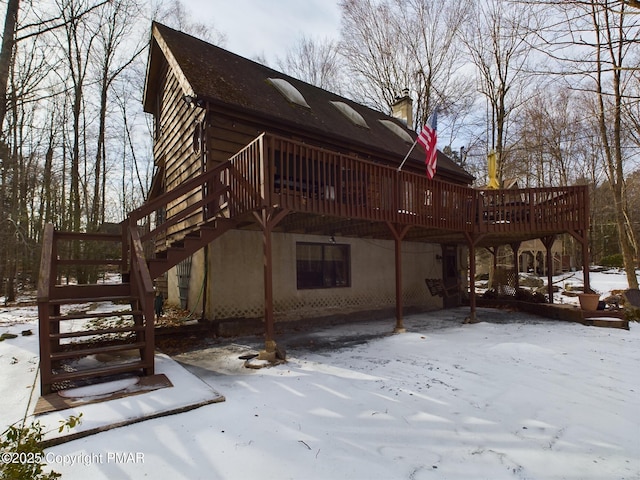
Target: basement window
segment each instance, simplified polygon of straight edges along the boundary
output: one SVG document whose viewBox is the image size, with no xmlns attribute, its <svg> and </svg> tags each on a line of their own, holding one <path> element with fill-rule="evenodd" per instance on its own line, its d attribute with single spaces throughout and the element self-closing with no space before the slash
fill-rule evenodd
<svg viewBox="0 0 640 480">
<path fill-rule="evenodd" d="M 306 108 L 310 108 L 304 97 L 292 84 L 287 81 L 283 79 L 275 78 L 268 78 L 268 82 L 272 84 L 289 102 L 293 103 Z"/>
<path fill-rule="evenodd" d="M 297 289 L 303 289 L 350 287 L 350 246 L 346 244 L 331 244 L 296 242 Z"/>
<path fill-rule="evenodd" d="M 401 127 L 393 121 L 389 120 L 379 120 L 382 124 L 398 136 L 407 143 L 412 144 L 414 141 L 412 137 L 408 133 L 405 128 Z"/>
<path fill-rule="evenodd" d="M 365 120 L 360 113 L 359 113 L 349 105 L 343 102 L 337 101 L 331 101 L 330 103 L 335 107 L 348 119 L 354 124 L 361 127 L 369 129 L 369 127 Z"/>
</svg>

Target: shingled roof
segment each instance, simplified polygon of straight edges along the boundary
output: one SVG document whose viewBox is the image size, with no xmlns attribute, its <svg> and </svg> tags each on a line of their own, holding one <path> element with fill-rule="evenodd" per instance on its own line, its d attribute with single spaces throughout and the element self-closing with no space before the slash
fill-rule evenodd
<svg viewBox="0 0 640 480">
<path fill-rule="evenodd" d="M 226 108 L 240 111 L 267 125 L 279 124 L 292 126 L 297 130 L 307 131 L 312 136 L 320 136 L 333 139 L 336 145 L 347 144 L 360 147 L 364 152 L 376 151 L 380 157 L 388 158 L 391 163 L 400 162 L 411 146 L 384 125 L 380 120 L 393 121 L 413 138 L 417 135 L 394 118 L 335 94 L 299 80 L 191 36 L 155 22 L 152 28 L 152 43 L 145 88 L 144 111 L 154 113 L 157 84 L 154 80 L 162 63 L 158 55 L 162 56 L 174 71 L 185 94 Z M 301 93 L 309 107 L 301 106 L 291 102 L 270 82 L 270 78 L 286 80 Z M 470 183 L 474 178 L 443 154 L 438 151 L 438 168 L 464 182 Z M 341 102 L 349 106 L 362 116 L 369 128 L 361 127 L 347 118 L 332 102 Z M 418 145 L 414 150 L 409 160 L 414 166 L 424 164 L 424 153 Z"/>
</svg>

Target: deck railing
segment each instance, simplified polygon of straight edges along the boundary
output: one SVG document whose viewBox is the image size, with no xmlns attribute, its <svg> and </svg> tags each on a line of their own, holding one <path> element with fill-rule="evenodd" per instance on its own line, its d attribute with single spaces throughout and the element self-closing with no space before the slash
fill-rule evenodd
<svg viewBox="0 0 640 480">
<path fill-rule="evenodd" d="M 556 187 L 498 190 L 477 190 L 475 203 L 479 207 L 474 227 L 477 232 L 511 232 L 528 231 L 532 232 L 579 230 L 588 228 L 588 211 L 589 199 L 587 186 L 570 186 L 566 187 Z"/>
<path fill-rule="evenodd" d="M 234 218 L 265 206 L 286 208 L 294 212 L 379 222 L 390 222 L 446 231 L 482 234 L 489 233 L 529 233 L 588 229 L 588 188 L 581 186 L 497 190 L 481 190 L 428 178 L 424 175 L 405 171 L 359 158 L 270 134 L 262 134 L 229 160 L 181 184 L 176 188 L 147 203 L 130 215 L 129 221 L 141 230 L 141 241 L 157 240 L 167 234 L 173 239 L 197 225 L 219 216 Z M 167 216 L 160 221 L 153 219 L 157 211 L 167 211 Z"/>
<path fill-rule="evenodd" d="M 377 221 L 385 221 L 453 231 L 475 233 L 508 233 L 579 229 L 588 227 L 588 188 L 584 186 L 495 190 L 480 190 L 428 178 L 424 175 L 403 171 L 390 167 L 272 135 L 265 135 L 265 173 L 262 181 L 268 188 L 269 203 L 301 212 Z"/>
<path fill-rule="evenodd" d="M 139 208 L 131 212 L 126 221 L 131 225 L 135 225 L 141 233 L 140 240 L 144 243 L 152 242 L 156 249 L 162 249 L 161 241 L 168 236 L 172 240 L 188 232 L 198 225 L 220 216 L 232 218 L 259 208 L 264 203 L 263 169 L 261 165 L 263 135 L 261 135 L 226 162 L 216 166 L 182 183 L 175 188 L 147 202 Z M 162 218 L 158 218 L 158 212 L 163 212 Z"/>
</svg>

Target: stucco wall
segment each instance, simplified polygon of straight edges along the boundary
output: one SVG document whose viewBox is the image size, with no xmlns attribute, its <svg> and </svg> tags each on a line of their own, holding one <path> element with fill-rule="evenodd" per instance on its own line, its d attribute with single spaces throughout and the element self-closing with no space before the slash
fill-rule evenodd
<svg viewBox="0 0 640 480">
<path fill-rule="evenodd" d="M 296 283 L 296 242 L 308 242 L 329 243 L 327 236 L 318 236 L 274 233 L 272 238 L 273 248 L 273 273 L 274 307 L 276 320 L 290 320 L 390 307 L 395 306 L 395 270 L 394 243 L 390 241 L 336 237 L 336 243 L 350 245 L 351 267 L 351 287 L 298 290 Z M 264 306 L 262 233 L 258 231 L 246 231 L 232 230 L 212 243 L 207 254 L 209 279 L 206 295 L 205 317 L 211 320 L 235 318 L 259 318 L 263 316 Z M 443 264 L 435 258 L 441 253 L 440 245 L 420 243 L 403 242 L 403 298 L 405 306 L 420 306 L 426 308 L 439 308 L 443 305 L 440 297 L 431 297 L 424 283 L 424 278 L 440 278 Z M 205 253 L 201 250 L 192 260 L 189 307 L 201 311 L 202 300 L 199 296 L 203 278 Z M 169 275 L 170 302 L 178 303 L 178 291 L 174 268 Z"/>
<path fill-rule="evenodd" d="M 203 302 L 206 297 L 204 278 L 205 272 L 204 268 L 206 255 L 204 249 L 195 253 L 191 259 L 191 265 L 189 281 L 189 288 L 187 296 L 187 309 L 189 313 L 193 312 L 193 318 L 200 318 L 203 310 Z M 181 303 L 178 276 L 178 267 L 174 267 L 168 271 L 167 279 L 168 299 L 169 303 L 179 306 Z"/>
</svg>

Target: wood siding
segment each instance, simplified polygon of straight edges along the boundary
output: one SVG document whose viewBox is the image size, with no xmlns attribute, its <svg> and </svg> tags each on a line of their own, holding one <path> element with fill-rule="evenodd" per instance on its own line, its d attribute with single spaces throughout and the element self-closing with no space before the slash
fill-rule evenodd
<svg viewBox="0 0 640 480">
<path fill-rule="evenodd" d="M 156 141 L 154 147 L 154 156 L 161 165 L 164 175 L 164 190 L 169 192 L 189 179 L 203 172 L 203 155 L 207 148 L 201 148 L 200 152 L 194 151 L 194 133 L 196 125 L 204 119 L 204 110 L 189 105 L 183 100 L 184 92 L 172 70 L 164 68 L 162 72 L 162 87 L 158 91 L 160 96 L 159 101 L 158 119 L 156 123 Z M 169 218 L 202 198 L 201 193 L 195 190 L 184 197 L 170 203 L 166 206 L 165 217 Z M 169 229 L 169 233 L 183 231 L 198 221 L 191 216 Z"/>
</svg>

